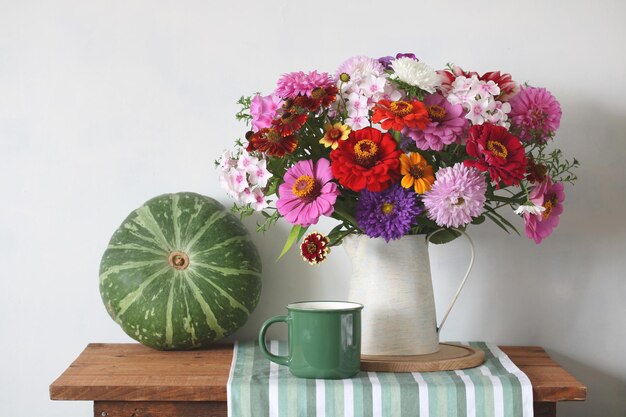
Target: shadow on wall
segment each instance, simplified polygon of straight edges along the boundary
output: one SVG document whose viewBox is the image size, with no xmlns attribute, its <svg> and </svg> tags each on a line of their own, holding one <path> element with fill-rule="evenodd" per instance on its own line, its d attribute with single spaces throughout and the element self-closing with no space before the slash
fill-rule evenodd
<svg viewBox="0 0 626 417">
<path fill-rule="evenodd" d="M 558 403 L 557 415 L 576 417 L 591 417 L 595 416 L 610 417 L 624 417 L 626 414 L 626 401 L 624 401 L 624 395 L 626 392 L 626 376 L 619 377 L 602 371 L 575 360 L 569 357 L 553 351 L 548 351 L 549 355 L 588 387 L 587 400 L 583 402 L 574 401 Z"/>
<path fill-rule="evenodd" d="M 265 233 L 256 233 L 256 222 L 260 220 L 261 216 L 254 215 L 242 220 L 248 230 L 261 256 L 263 265 L 262 281 L 263 285 L 261 296 L 259 303 L 246 324 L 226 340 L 247 340 L 256 339 L 261 325 L 267 318 L 277 315 L 285 315 L 287 311 L 285 306 L 291 302 L 311 300 L 338 300 L 346 297 L 349 283 L 348 277 L 342 278 L 338 281 L 335 271 L 339 261 L 336 257 L 332 256 L 319 266 L 311 266 L 302 259 L 296 244 L 281 259 L 277 261 L 279 255 L 290 230 L 290 226 L 285 221 L 281 220 Z M 267 335 L 267 339 L 286 339 L 287 332 L 284 323 L 271 326 Z M 226 207 L 230 207 L 233 202 L 221 201 Z M 320 225 L 319 230 L 326 230 L 327 225 Z M 340 248 L 335 251 L 340 252 Z"/>
</svg>

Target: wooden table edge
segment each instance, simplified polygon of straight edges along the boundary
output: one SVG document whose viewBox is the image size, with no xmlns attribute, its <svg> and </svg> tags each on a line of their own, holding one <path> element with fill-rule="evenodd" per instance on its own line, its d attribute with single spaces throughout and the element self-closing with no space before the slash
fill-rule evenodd
<svg viewBox="0 0 626 417">
<path fill-rule="evenodd" d="M 98 385 L 85 386 L 78 384 L 68 384 L 63 382 L 69 369 L 73 367 L 87 350 L 107 346 L 118 345 L 124 347 L 134 346 L 138 344 L 90 343 L 72 363 L 49 387 L 50 400 L 59 401 L 101 401 L 174 402 L 194 401 L 207 402 L 225 402 L 227 397 L 226 388 L 227 375 L 223 384 L 202 387 L 206 390 L 201 396 L 195 395 L 189 395 L 191 391 L 180 390 L 175 394 L 170 393 L 176 391 L 173 387 L 155 385 L 131 389 L 127 387 L 113 386 L 104 384 Z M 533 398 L 535 403 L 554 403 L 562 401 L 584 401 L 587 396 L 587 387 L 554 362 L 554 365 L 542 365 L 535 368 L 552 367 L 556 370 L 561 370 L 572 384 L 566 387 L 549 385 L 535 384 L 529 376 L 533 385 Z M 552 360 L 541 346 L 499 346 L 502 351 L 506 353 L 515 365 L 528 375 L 527 371 L 532 370 L 532 365 L 521 365 L 515 362 L 516 354 L 520 352 L 530 355 L 535 355 Z M 232 348 L 233 344 L 224 344 L 211 348 L 211 350 Z M 125 390 L 127 394 L 120 394 Z M 199 387 L 193 387 L 194 391 Z"/>
</svg>

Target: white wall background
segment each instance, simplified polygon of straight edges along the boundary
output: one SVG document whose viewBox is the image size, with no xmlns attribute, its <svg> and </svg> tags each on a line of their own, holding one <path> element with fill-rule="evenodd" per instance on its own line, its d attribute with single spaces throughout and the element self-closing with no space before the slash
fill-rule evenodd
<svg viewBox="0 0 626 417">
<path fill-rule="evenodd" d="M 626 225 L 622 218 L 626 201 L 626 104 L 625 3 L 618 1 L 516 1 L 476 0 L 472 2 L 274 1 L 69 1 L 41 2 L 0 0 L 0 277 L 0 416 L 86 416 L 91 414 L 90 402 L 50 402 L 47 387 L 89 342 L 125 342 L 129 340 L 105 312 L 98 293 L 98 264 L 108 239 L 123 218 L 145 200 L 160 193 L 188 190 L 204 193 L 229 203 L 219 187 L 212 161 L 245 130 L 234 118 L 236 98 L 247 93 L 270 92 L 282 72 L 315 69 L 333 71 L 344 58 L 358 54 L 378 56 L 411 51 L 436 68 L 452 62 L 480 72 L 497 69 L 512 73 L 515 79 L 549 88 L 562 104 L 564 114 L 558 136 L 559 147 L 582 162 L 577 186 L 567 188 L 566 210 L 557 232 L 540 246 L 487 225 L 470 229 L 479 249 L 476 268 L 442 337 L 448 340 L 486 340 L 501 344 L 540 345 L 590 388 L 587 402 L 558 405 L 561 416 L 624 416 L 626 412 L 626 306 Z M 258 310 L 236 337 L 252 338 L 265 317 L 282 313 L 284 304 L 298 299 L 341 298 L 347 294 L 349 261 L 339 248 L 323 266 L 310 268 L 293 253 L 274 263 L 289 229 L 282 223 L 263 238 L 255 236 L 264 261 L 264 290 Z M 467 260 L 466 248 L 459 241 L 432 253 L 438 307 L 446 306 Z M 328 232 L 330 222 L 319 227 Z"/>
</svg>

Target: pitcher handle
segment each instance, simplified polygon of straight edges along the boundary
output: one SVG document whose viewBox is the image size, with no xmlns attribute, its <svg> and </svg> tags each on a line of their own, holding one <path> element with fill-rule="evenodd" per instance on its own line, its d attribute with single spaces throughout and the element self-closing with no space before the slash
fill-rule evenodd
<svg viewBox="0 0 626 417">
<path fill-rule="evenodd" d="M 437 333 L 440 332 L 448 317 L 461 292 L 472 269 L 474 263 L 475 255 L 475 247 L 473 242 L 471 238 L 465 231 L 457 229 L 451 229 L 460 233 L 466 237 L 470 245 L 471 255 L 470 262 L 464 277 L 445 314 L 441 322 L 437 327 Z M 429 244 L 431 245 L 430 238 L 441 231 L 447 230 L 449 229 L 441 228 L 428 235 L 426 239 Z"/>
</svg>

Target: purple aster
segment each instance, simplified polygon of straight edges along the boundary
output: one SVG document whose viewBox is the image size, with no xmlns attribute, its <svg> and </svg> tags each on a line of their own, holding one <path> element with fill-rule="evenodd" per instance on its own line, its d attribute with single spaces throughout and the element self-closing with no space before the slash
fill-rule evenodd
<svg viewBox="0 0 626 417">
<path fill-rule="evenodd" d="M 430 191 L 425 193 L 422 198 L 430 219 L 435 221 L 439 226 L 448 227 L 459 227 L 470 223 L 473 218 L 482 214 L 486 198 L 485 194 L 487 186 L 484 176 L 476 168 L 466 167 L 462 163 L 458 163 L 453 166 L 439 169 L 436 174 L 436 179 Z"/>
<path fill-rule="evenodd" d="M 418 148 L 422 150 L 430 150 L 441 151 L 445 145 L 448 145 L 460 139 L 465 133 L 468 127 L 468 121 L 465 117 L 465 112 L 461 104 L 453 104 L 440 94 L 433 94 L 425 97 L 424 102 L 430 118 L 430 122 L 424 129 L 414 128 L 403 128 L 402 134 L 414 140 Z"/>
<path fill-rule="evenodd" d="M 398 239 L 405 235 L 415 223 L 416 218 L 423 210 L 415 193 L 396 184 L 381 192 L 373 192 L 366 190 L 361 191 L 356 208 L 356 218 L 358 226 L 370 237 L 383 237 L 387 242 L 393 239 Z"/>
<path fill-rule="evenodd" d="M 312 91 L 316 88 L 327 88 L 336 83 L 329 74 L 324 72 L 320 73 L 313 71 L 306 73 L 299 71 L 284 74 L 279 78 L 275 92 L 276 95 L 283 98 L 294 98 L 300 95 L 310 97 Z"/>
<path fill-rule="evenodd" d="M 513 128 L 519 130 L 519 138 L 525 141 L 531 141 L 536 138 L 541 141 L 545 141 L 554 134 L 559 127 L 562 114 L 560 104 L 550 92 L 544 88 L 526 87 L 521 89 L 519 93 L 510 99 L 511 110 L 508 115 Z"/>
</svg>

